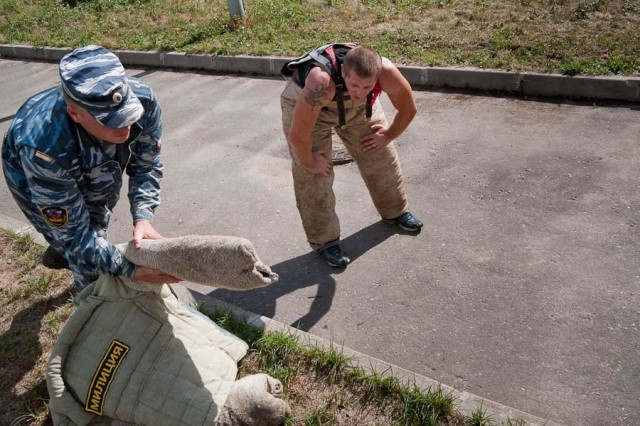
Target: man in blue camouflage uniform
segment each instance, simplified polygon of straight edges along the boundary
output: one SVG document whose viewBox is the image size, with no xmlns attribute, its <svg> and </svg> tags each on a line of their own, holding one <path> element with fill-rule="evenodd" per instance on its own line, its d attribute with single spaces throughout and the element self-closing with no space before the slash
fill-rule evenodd
<svg viewBox="0 0 640 426">
<path fill-rule="evenodd" d="M 129 197 L 134 226 L 133 239 L 138 248 L 144 238 L 155 239 L 163 238 L 152 225 L 155 209 L 159 204 L 160 183 L 163 169 L 160 159 L 162 125 L 160 107 L 150 87 L 138 80 L 127 78 L 123 66 L 113 53 L 99 46 L 84 46 L 63 57 L 59 67 L 61 85 L 34 95 L 18 110 L 5 138 L 2 149 L 3 170 L 9 188 L 19 206 L 30 222 L 46 239 L 50 245 L 43 257 L 43 265 L 50 267 L 71 269 L 77 288 L 82 289 L 97 279 L 100 274 L 123 275 L 137 280 L 159 283 L 178 282 L 175 278 L 157 270 L 137 266 L 126 260 L 108 240 L 106 232 L 113 209 L 118 200 L 124 170 L 129 176 Z"/>
</svg>

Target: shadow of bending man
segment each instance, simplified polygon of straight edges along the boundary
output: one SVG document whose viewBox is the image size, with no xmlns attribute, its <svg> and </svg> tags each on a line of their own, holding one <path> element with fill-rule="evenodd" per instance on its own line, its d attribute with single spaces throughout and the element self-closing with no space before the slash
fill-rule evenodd
<svg viewBox="0 0 640 426">
<path fill-rule="evenodd" d="M 343 272 L 345 268 L 336 268 L 328 266 L 323 259 L 314 252 L 310 252 L 305 254 L 271 266 L 272 270 L 280 275 L 279 282 L 273 285 L 244 292 L 237 292 L 218 288 L 207 295 L 249 311 L 270 318 L 275 318 L 277 300 L 283 296 L 303 288 L 316 286 L 317 290 L 308 312 L 289 324 L 303 331 L 309 331 L 330 310 L 336 290 L 336 283 L 334 276 Z M 382 243 L 394 234 L 403 233 L 395 226 L 379 221 L 342 240 L 341 244 L 349 254 L 353 265 L 364 253 Z"/>
</svg>

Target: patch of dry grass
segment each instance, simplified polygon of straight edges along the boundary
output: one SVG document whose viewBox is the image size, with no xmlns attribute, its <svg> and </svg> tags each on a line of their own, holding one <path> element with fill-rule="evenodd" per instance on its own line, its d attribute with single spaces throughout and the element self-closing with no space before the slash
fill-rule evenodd
<svg viewBox="0 0 640 426">
<path fill-rule="evenodd" d="M 58 334 L 73 311 L 72 294 L 75 291 L 71 274 L 67 271 L 52 271 L 39 264 L 43 248 L 27 237 L 19 237 L 10 232 L 0 229 L 0 375 L 1 379 L 0 384 L 0 424 L 9 424 L 21 419 L 20 424 L 41 425 L 47 423 L 48 411 L 46 404 L 48 400 L 45 377 L 46 364 Z"/>
<path fill-rule="evenodd" d="M 397 413 L 381 404 L 379 400 L 368 398 L 365 390 L 361 387 L 349 386 L 346 381 L 335 381 L 328 384 L 326 374 L 318 370 L 310 363 L 303 362 L 299 359 L 286 367 L 295 371 L 286 379 L 285 396 L 293 411 L 293 417 L 287 425 L 324 424 L 347 426 L 377 425 L 384 426 L 397 424 Z M 240 376 L 244 376 L 261 372 L 259 352 L 252 351 L 242 360 Z M 310 422 L 309 419 L 316 419 L 317 423 Z"/>
</svg>

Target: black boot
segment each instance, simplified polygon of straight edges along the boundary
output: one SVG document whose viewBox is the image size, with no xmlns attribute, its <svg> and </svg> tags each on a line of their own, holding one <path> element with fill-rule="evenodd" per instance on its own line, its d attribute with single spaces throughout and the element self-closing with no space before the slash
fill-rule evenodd
<svg viewBox="0 0 640 426">
<path fill-rule="evenodd" d="M 66 258 L 53 249 L 52 249 L 50 245 L 44 253 L 42 257 L 41 263 L 46 267 L 52 269 L 69 269 L 69 264 Z"/>
<path fill-rule="evenodd" d="M 324 258 L 329 265 L 333 267 L 343 267 L 350 263 L 350 258 L 346 254 L 341 248 L 340 246 L 336 244 L 321 251 L 320 253 Z"/>
</svg>

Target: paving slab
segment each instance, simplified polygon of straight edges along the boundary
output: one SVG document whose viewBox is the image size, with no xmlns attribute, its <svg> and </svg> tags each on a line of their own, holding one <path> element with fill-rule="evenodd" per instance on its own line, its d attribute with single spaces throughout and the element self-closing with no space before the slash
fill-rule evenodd
<svg viewBox="0 0 640 426">
<path fill-rule="evenodd" d="M 425 222 L 425 229 L 417 236 L 399 232 L 379 220 L 353 162 L 336 167 L 335 187 L 344 245 L 354 261 L 345 271 L 330 268 L 308 249 L 294 202 L 289 158 L 280 125 L 279 96 L 285 83 L 280 78 L 256 78 L 154 69 L 130 69 L 128 74 L 142 78 L 153 87 L 163 107 L 165 180 L 155 225 L 165 235 L 210 234 L 239 235 L 252 240 L 261 258 L 282 276 L 275 286 L 247 292 L 207 291 L 211 297 L 444 384 L 555 423 L 565 425 L 640 425 L 640 272 L 638 268 L 640 216 L 640 105 L 631 103 L 577 102 L 488 96 L 441 91 L 415 91 L 419 115 L 397 143 L 413 212 Z M 16 109 L 31 93 L 57 84 L 56 64 L 0 59 L 0 132 L 5 132 Z M 110 234 L 115 243 L 128 240 L 132 228 L 125 198 L 116 208 Z M 0 182 L 0 215 L 19 221 L 24 219 Z M 387 98 L 382 99 L 392 116 Z"/>
</svg>

